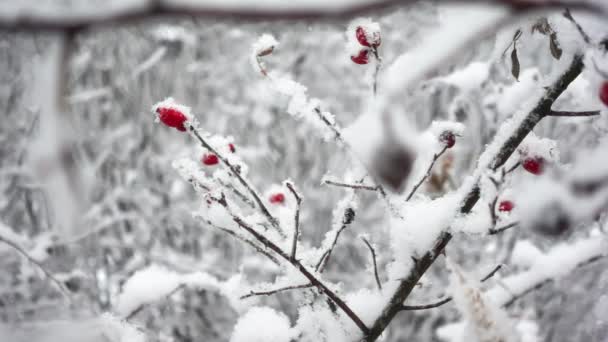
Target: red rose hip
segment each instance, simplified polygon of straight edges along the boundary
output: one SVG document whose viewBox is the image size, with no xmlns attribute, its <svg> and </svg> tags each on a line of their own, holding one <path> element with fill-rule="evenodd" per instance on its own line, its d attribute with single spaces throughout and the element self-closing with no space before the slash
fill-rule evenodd
<svg viewBox="0 0 608 342">
<path fill-rule="evenodd" d="M 364 49 L 360 51 L 359 52 L 356 56 L 351 56 L 351 60 L 355 63 L 357 64 L 364 65 L 369 63 L 369 51 L 368 49 Z"/>
<path fill-rule="evenodd" d="M 523 168 L 527 171 L 535 175 L 539 175 L 543 173 L 544 167 L 544 159 L 540 157 L 526 157 L 522 163 Z"/>
<path fill-rule="evenodd" d="M 608 106 L 608 81 L 604 81 L 600 87 L 599 96 L 604 105 Z"/>
<path fill-rule="evenodd" d="M 372 39 L 370 42 L 368 39 L 368 34 L 367 36 L 365 29 L 360 26 L 356 28 L 356 36 L 357 40 L 362 46 L 371 47 L 377 47 L 381 44 L 381 40 L 380 35 L 377 31 L 372 34 Z"/>
<path fill-rule="evenodd" d="M 216 155 L 212 153 L 204 154 L 201 160 L 204 165 L 210 166 L 215 165 L 219 163 L 219 159 L 218 159 L 217 155 Z"/>
<path fill-rule="evenodd" d="M 451 132 L 447 131 L 445 132 L 444 132 L 440 135 L 439 140 L 446 145 L 447 148 L 452 148 L 455 144 L 456 140 L 455 135 Z"/>
<path fill-rule="evenodd" d="M 276 204 L 280 204 L 284 203 L 285 199 L 285 197 L 283 193 L 273 193 L 269 198 L 270 203 Z"/>
<path fill-rule="evenodd" d="M 499 204 L 498 210 L 501 212 L 511 212 L 511 211 L 514 207 L 514 203 L 508 200 L 504 200 L 505 201 L 501 201 Z"/>
<path fill-rule="evenodd" d="M 164 124 L 169 127 L 173 127 L 181 131 L 186 131 L 184 124 L 187 119 L 185 115 L 177 109 L 164 107 L 158 107 L 156 110 L 159 116 L 160 121 Z"/>
<path fill-rule="evenodd" d="M 230 143 L 228 145 L 230 152 L 235 153 L 236 151 L 234 144 Z"/>
</svg>

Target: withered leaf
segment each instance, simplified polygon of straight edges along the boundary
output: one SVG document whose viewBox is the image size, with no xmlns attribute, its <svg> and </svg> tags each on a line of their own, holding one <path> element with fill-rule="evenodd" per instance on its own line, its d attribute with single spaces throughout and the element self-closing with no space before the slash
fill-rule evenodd
<svg viewBox="0 0 608 342">
<path fill-rule="evenodd" d="M 539 18 L 537 22 L 533 25 L 532 24 L 531 33 L 538 32 L 544 35 L 547 35 L 553 32 L 553 31 L 546 17 L 541 17 L 543 18 Z"/>
<path fill-rule="evenodd" d="M 558 60 L 560 59 L 562 54 L 562 50 L 557 39 L 557 35 L 554 31 L 549 37 L 550 44 L 550 50 L 553 57 Z"/>
<path fill-rule="evenodd" d="M 516 46 L 514 44 L 513 49 L 511 55 L 511 61 L 512 63 L 511 72 L 514 77 L 517 81 L 519 81 L 518 76 L 519 78 L 520 69 L 520 65 L 517 54 Z"/>
</svg>

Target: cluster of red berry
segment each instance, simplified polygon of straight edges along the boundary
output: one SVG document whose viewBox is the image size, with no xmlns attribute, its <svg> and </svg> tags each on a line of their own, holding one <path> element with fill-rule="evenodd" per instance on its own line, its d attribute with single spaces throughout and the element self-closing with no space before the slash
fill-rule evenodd
<svg viewBox="0 0 608 342">
<path fill-rule="evenodd" d="M 381 43 L 381 37 L 379 32 L 375 32 L 368 34 L 362 26 L 357 27 L 355 32 L 357 40 L 364 48 L 359 51 L 357 55 L 351 57 L 351 59 L 354 63 L 363 65 L 369 63 L 369 57 L 371 52 L 379 47 Z"/>
</svg>

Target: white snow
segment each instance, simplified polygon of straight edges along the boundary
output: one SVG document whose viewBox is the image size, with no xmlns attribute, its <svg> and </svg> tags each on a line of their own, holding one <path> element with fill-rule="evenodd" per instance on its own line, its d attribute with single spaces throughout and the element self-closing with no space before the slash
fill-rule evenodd
<svg viewBox="0 0 608 342">
<path fill-rule="evenodd" d="M 234 328 L 230 342 L 289 342 L 295 337 L 294 330 L 291 328 L 289 320 L 283 313 L 280 313 L 269 307 L 253 307 L 247 313 L 240 317 Z"/>
<path fill-rule="evenodd" d="M 518 240 L 513 249 L 511 257 L 511 262 L 515 265 L 526 267 L 532 266 L 537 260 L 543 256 L 543 252 L 529 240 Z"/>
<path fill-rule="evenodd" d="M 161 299 L 169 295 L 181 286 L 191 287 L 199 289 L 206 288 L 217 289 L 220 284 L 216 278 L 205 273 L 199 272 L 188 274 L 181 274 L 158 265 L 151 265 L 134 273 L 123 285 L 122 290 L 117 299 L 116 311 L 122 318 L 127 316 L 140 306 L 152 303 Z"/>
<path fill-rule="evenodd" d="M 445 76 L 439 77 L 436 80 L 449 84 L 458 88 L 464 92 L 470 92 L 475 90 L 479 90 L 482 86 L 482 84 L 488 80 L 490 64 L 487 62 L 474 61 L 460 69 L 458 69 Z"/>
</svg>

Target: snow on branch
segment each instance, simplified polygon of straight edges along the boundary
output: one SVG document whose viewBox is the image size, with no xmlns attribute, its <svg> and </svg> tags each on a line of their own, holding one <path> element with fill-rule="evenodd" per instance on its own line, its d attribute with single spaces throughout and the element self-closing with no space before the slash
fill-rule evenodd
<svg viewBox="0 0 608 342">
<path fill-rule="evenodd" d="M 163 267 L 156 265 L 151 265 L 134 273 L 123 285 L 122 290 L 117 299 L 116 312 L 122 317 L 128 320 L 132 318 L 146 306 L 163 298 L 169 297 L 178 291 L 183 288 L 210 289 L 218 290 L 221 289 L 221 283 L 214 277 L 206 273 L 199 272 L 188 274 L 181 274 Z"/>
<path fill-rule="evenodd" d="M 519 145 L 541 119 L 549 113 L 554 102 L 574 79 L 583 71 L 583 58 L 579 55 L 573 55 L 569 66 L 561 73 L 555 75 L 553 83 L 542 92 L 535 94 L 536 103 L 531 103 L 530 110 L 522 111 L 503 124 L 499 130 L 494 140 L 480 157 L 477 168 L 471 177 L 466 181 L 458 192 L 463 196 L 463 200 L 459 212 L 463 214 L 469 214 L 480 198 L 479 182 L 482 175 L 489 169 L 496 170 L 504 165 L 511 155 L 515 152 Z M 439 234 L 433 245 L 421 258 L 417 259 L 408 274 L 403 278 L 379 316 L 370 329 L 369 334 L 365 336 L 365 341 L 375 341 L 388 326 L 418 282 L 420 278 L 442 252 L 453 236 L 447 230 L 446 226 Z"/>
<path fill-rule="evenodd" d="M 319 19 L 352 17 L 371 12 L 414 3 L 414 0 L 361 0 L 335 1 L 313 0 L 292 0 L 288 2 L 280 0 L 267 0 L 263 1 L 249 0 L 228 1 L 206 0 L 202 1 L 190 0 L 159 0 L 153 1 L 133 0 L 113 3 L 104 7 L 92 6 L 71 11 L 59 6 L 41 6 L 35 2 L 16 6 L 11 3 L 0 4 L 0 28 L 28 30 L 77 30 L 96 25 L 111 25 L 128 23 L 168 16 L 241 18 L 258 20 Z M 483 2 L 510 7 L 512 10 L 521 12 L 525 11 L 566 7 L 597 13 L 608 13 L 608 7 L 603 0 L 582 0 L 578 1 L 558 0 L 537 1 L 533 0 L 493 0 Z M 443 0 L 444 3 L 479 2 L 478 0 Z"/>
</svg>

